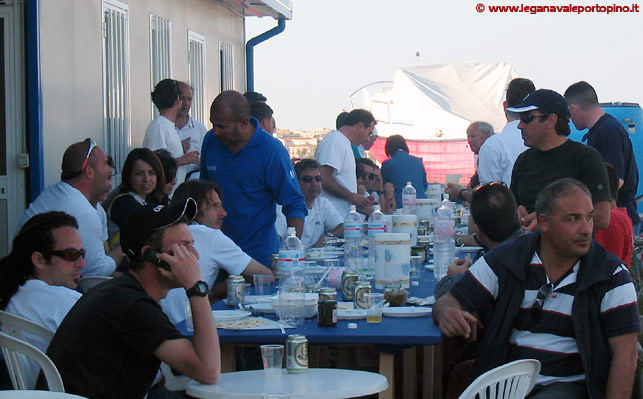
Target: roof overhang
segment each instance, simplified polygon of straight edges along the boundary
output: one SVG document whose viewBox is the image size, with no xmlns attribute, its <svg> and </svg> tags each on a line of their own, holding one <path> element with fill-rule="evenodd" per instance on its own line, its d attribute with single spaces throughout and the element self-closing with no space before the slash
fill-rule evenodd
<svg viewBox="0 0 643 399">
<path fill-rule="evenodd" d="M 217 0 L 241 16 L 246 17 L 254 16 L 259 17 L 271 17 L 275 19 L 281 19 L 292 20 L 292 0 Z"/>
</svg>

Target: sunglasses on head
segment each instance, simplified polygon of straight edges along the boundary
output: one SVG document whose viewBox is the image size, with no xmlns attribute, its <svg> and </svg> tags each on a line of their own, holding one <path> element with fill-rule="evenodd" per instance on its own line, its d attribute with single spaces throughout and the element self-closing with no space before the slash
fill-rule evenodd
<svg viewBox="0 0 643 399">
<path fill-rule="evenodd" d="M 520 119 L 524 124 L 528 124 L 532 122 L 535 118 L 539 117 L 541 120 L 549 116 L 548 114 L 536 114 L 524 113 L 520 115 Z"/>
<path fill-rule="evenodd" d="M 547 283 L 541 286 L 537 294 L 536 299 L 533 304 L 531 308 L 531 313 L 532 317 L 538 320 L 540 317 L 545 300 L 548 298 L 553 288 L 553 283 Z"/>
<path fill-rule="evenodd" d="M 57 256 L 62 258 L 68 261 L 76 261 L 80 257 L 84 257 L 86 252 L 85 249 L 66 248 L 62 250 L 55 250 L 45 251 L 45 254 L 49 256 Z"/>
<path fill-rule="evenodd" d="M 313 179 L 317 182 L 322 182 L 322 177 L 320 176 L 310 177 L 312 176 L 305 176 L 302 178 L 303 182 L 307 183 L 311 183 L 313 180 Z"/>
<path fill-rule="evenodd" d="M 507 187 L 505 183 L 502 181 L 493 181 L 495 182 L 490 182 L 485 184 L 479 185 L 472 190 L 472 194 L 474 194 L 486 188 L 488 188 L 496 186 L 502 186 Z"/>
</svg>

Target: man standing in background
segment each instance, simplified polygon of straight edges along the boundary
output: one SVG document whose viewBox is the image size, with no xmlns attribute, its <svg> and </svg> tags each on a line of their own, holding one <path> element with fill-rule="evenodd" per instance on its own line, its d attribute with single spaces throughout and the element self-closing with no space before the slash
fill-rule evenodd
<svg viewBox="0 0 643 399">
<path fill-rule="evenodd" d="M 203 124 L 190 116 L 190 111 L 193 98 L 193 90 L 191 86 L 184 82 L 179 82 L 179 86 L 181 94 L 180 97 L 181 104 L 175 120 L 175 126 L 182 144 L 184 155 L 195 151 L 200 152 L 203 140 L 207 130 Z M 189 178 L 189 174 L 199 170 L 199 164 L 185 165 L 186 173 L 186 178 Z"/>
</svg>

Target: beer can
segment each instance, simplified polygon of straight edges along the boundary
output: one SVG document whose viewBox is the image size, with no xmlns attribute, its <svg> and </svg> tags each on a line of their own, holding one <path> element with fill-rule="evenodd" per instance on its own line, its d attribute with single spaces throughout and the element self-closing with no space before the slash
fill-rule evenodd
<svg viewBox="0 0 643 399">
<path fill-rule="evenodd" d="M 350 301 L 354 300 L 354 293 L 355 285 L 358 279 L 358 273 L 346 270 L 342 274 L 342 288 L 343 294 L 342 296 L 344 301 Z"/>
<path fill-rule="evenodd" d="M 272 254 L 271 257 L 271 269 L 275 278 L 275 279 L 279 279 L 281 275 L 280 271 L 279 270 L 279 254 Z"/>
<path fill-rule="evenodd" d="M 365 296 L 366 293 L 372 293 L 372 287 L 370 282 L 365 282 L 359 281 L 355 286 L 355 290 L 354 299 L 355 307 L 359 309 L 365 309 L 369 307 L 368 299 Z"/>
<path fill-rule="evenodd" d="M 238 301 L 239 295 L 238 290 L 243 287 L 241 285 L 245 283 L 245 279 L 240 275 L 230 275 L 226 281 L 227 291 L 227 300 L 228 306 L 234 307 L 238 307 L 239 299 Z"/>
<path fill-rule="evenodd" d="M 287 354 L 286 363 L 288 373 L 300 373 L 308 370 L 308 341 L 304 335 L 296 334 L 287 336 L 286 349 Z"/>
</svg>

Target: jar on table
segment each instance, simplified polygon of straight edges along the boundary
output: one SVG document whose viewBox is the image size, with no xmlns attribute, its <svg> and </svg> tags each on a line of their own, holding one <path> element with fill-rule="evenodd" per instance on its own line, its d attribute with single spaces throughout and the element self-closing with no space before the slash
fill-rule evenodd
<svg viewBox="0 0 643 399">
<path fill-rule="evenodd" d="M 337 300 L 320 299 L 318 303 L 318 325 L 322 327 L 329 327 L 336 326 L 337 322 Z"/>
</svg>

